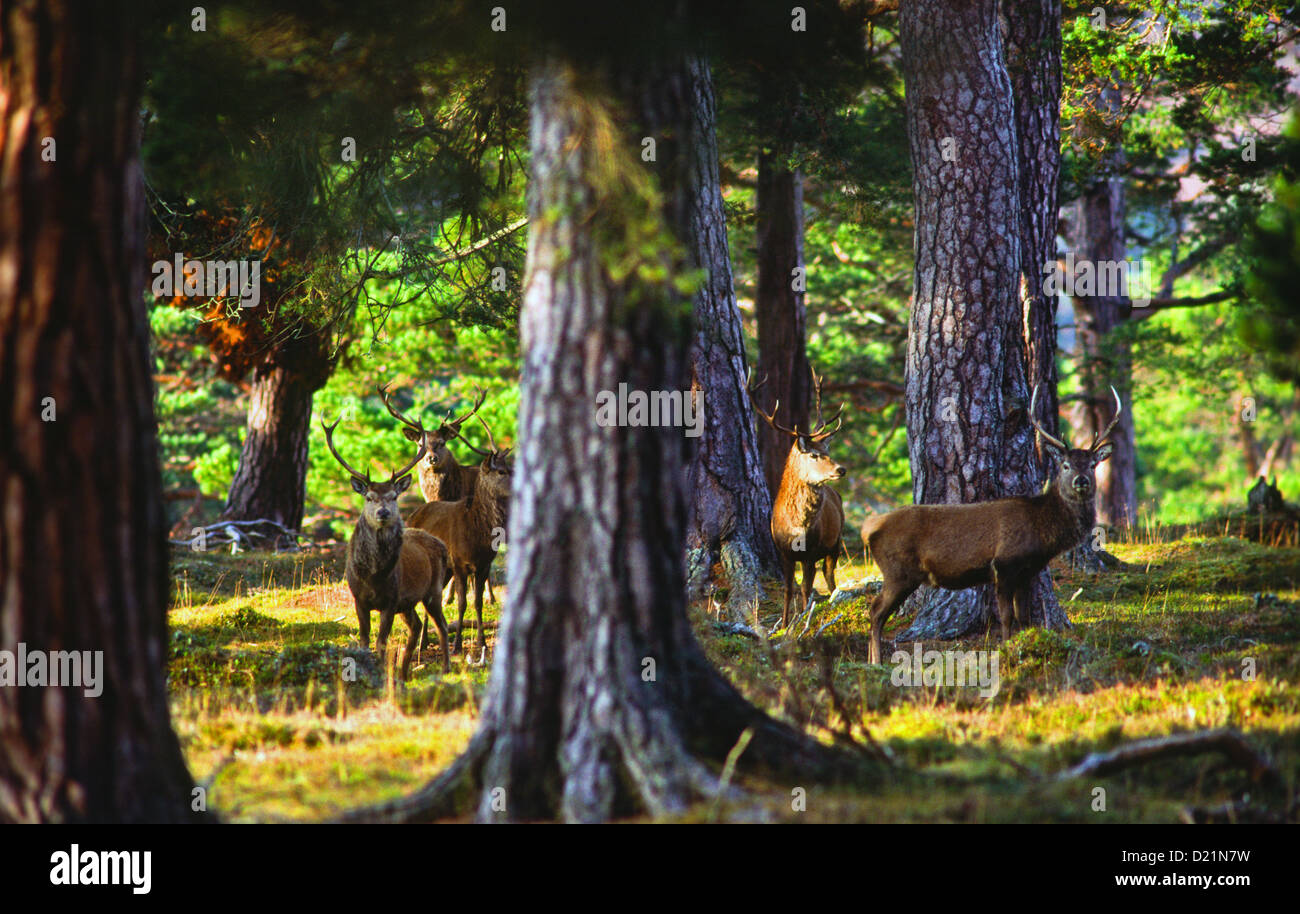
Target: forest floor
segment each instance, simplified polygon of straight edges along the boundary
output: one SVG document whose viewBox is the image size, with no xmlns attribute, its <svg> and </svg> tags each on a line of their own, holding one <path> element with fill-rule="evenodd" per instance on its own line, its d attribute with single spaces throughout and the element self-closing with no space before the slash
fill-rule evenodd
<svg viewBox="0 0 1300 914">
<path fill-rule="evenodd" d="M 867 595 L 819 607 L 805 635 L 763 643 L 729 631 L 702 606 L 690 609 L 697 633 L 716 665 L 756 704 L 822 739 L 876 746 L 893 760 L 879 784 L 859 789 L 749 782 L 753 792 L 771 799 L 773 814 L 796 821 L 1171 822 L 1207 816 L 1274 819 L 1284 815 L 1300 778 L 1300 548 L 1272 548 L 1229 537 L 1189 537 L 1172 542 L 1114 543 L 1108 548 L 1129 567 L 1098 575 L 1054 567 L 1054 582 L 1074 626 L 1069 631 L 1020 630 L 1004 645 L 991 635 L 922 645 L 922 651 L 997 651 L 997 677 L 987 685 L 898 684 L 898 664 L 867 665 Z M 192 772 L 220 816 L 235 820 L 312 820 L 414 791 L 443 769 L 470 741 L 489 671 L 453 656 L 451 673 L 443 676 L 435 647 L 415 666 L 407 688 L 393 682 L 392 669 L 359 648 L 352 599 L 342 578 L 343 546 L 292 554 L 175 554 L 169 674 L 173 719 Z M 1088 757 L 1139 739 L 1233 727 L 1280 772 L 1284 788 L 1256 784 L 1242 767 L 1215 753 L 1164 759 L 1101 776 L 1060 780 L 1057 775 Z M 836 569 L 840 586 L 872 576 L 860 556 Z M 780 587 L 774 583 L 760 615 L 768 626 L 780 615 Z M 489 655 L 500 607 L 485 605 Z M 389 647 L 405 643 L 405 623 L 397 621 Z M 466 651 L 472 658 L 473 611 L 466 616 Z M 910 620 L 895 617 L 886 638 Z M 712 806 L 698 810 L 699 819 L 717 814 Z"/>
</svg>

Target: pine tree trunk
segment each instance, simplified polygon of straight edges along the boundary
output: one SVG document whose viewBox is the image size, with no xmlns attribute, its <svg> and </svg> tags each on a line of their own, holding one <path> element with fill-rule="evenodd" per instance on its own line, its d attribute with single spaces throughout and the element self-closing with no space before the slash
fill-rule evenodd
<svg viewBox="0 0 1300 914">
<path fill-rule="evenodd" d="M 1004 36 L 1015 118 L 1020 204 L 1020 264 L 1019 297 L 1023 320 L 1008 326 L 1006 370 L 1003 381 L 1003 395 L 1016 419 L 1007 426 L 1008 439 L 1002 453 L 1001 481 L 1003 494 L 1036 495 L 1053 474 L 1050 460 L 1036 447 L 1036 436 L 1027 418 L 1028 396 L 1037 387 L 1037 419 L 1054 436 L 1058 428 L 1056 311 L 1057 296 L 1046 292 L 1044 267 L 1055 269 L 1056 234 L 1059 214 L 1058 185 L 1060 167 L 1061 11 L 1059 0 L 1029 0 L 1004 10 Z M 1049 628 L 1067 628 L 1071 625 L 1057 598 L 1048 569 L 1033 580 L 1030 597 L 1030 623 Z"/>
<path fill-rule="evenodd" d="M 128 2 L 84 4 L 50 0 L 41 4 L 0 3 L 0 182 L 0 418 L 0 642 L 0 651 L 102 651 L 97 697 L 86 696 L 87 686 L 0 686 L 0 822 L 186 822 L 203 818 L 191 810 L 193 784 L 169 721 L 164 675 L 166 659 L 167 549 L 144 302 L 144 201 L 139 159 L 139 20 Z M 54 161 L 42 160 L 46 137 L 56 140 Z"/>
<path fill-rule="evenodd" d="M 421 794 L 354 818 L 407 821 L 434 818 L 475 806 L 479 820 L 554 819 L 594 821 L 643 810 L 658 816 L 683 811 L 692 801 L 723 792 L 711 763 L 722 760 L 748 727 L 755 733 L 740 765 L 813 779 L 847 771 L 840 757 L 758 712 L 712 669 L 693 636 L 686 614 L 683 567 L 692 440 L 679 428 L 596 424 L 596 396 L 621 384 L 644 391 L 672 389 L 690 369 L 691 308 L 673 285 L 636 274 L 618 281 L 608 269 L 629 239 L 646 201 L 635 180 L 621 181 L 644 135 L 646 111 L 675 126 L 676 142 L 658 145 L 658 176 L 689 170 L 693 131 L 690 106 L 700 65 L 630 67 L 615 76 L 591 64 L 580 71 L 553 58 L 535 66 L 530 78 L 531 131 L 530 238 L 521 327 L 523 351 L 518 455 L 510 521 L 507 577 L 513 598 L 502 620 L 481 727 L 464 756 Z M 699 199 L 668 178 L 663 198 L 669 226 L 683 224 L 672 216 Z"/>
<path fill-rule="evenodd" d="M 1041 426 L 1059 437 L 1059 418 L 1056 320 L 1058 295 L 1045 293 L 1046 269 L 1055 270 L 1059 210 L 1061 59 L 1061 5 L 1059 0 L 1034 0 L 1004 10 L 1008 67 L 1015 103 L 1020 172 L 1022 268 L 1021 295 L 1025 313 L 1024 337 L 1027 356 L 1027 382 L 1031 391 L 1038 386 L 1037 418 Z M 1049 462 L 1038 455 L 1043 478 L 1050 473 Z"/>
<path fill-rule="evenodd" d="M 304 511 L 309 434 L 314 392 L 320 385 L 310 378 L 277 361 L 260 366 L 254 371 L 249 401 L 247 426 L 238 468 L 232 481 L 222 518 L 234 520 L 271 519 L 292 530 L 300 529 Z"/>
<path fill-rule="evenodd" d="M 752 409 L 745 389 L 746 360 L 740 314 L 736 304 L 718 170 L 713 83 L 707 64 L 698 59 L 687 65 L 688 80 L 682 84 L 683 95 L 670 111 L 663 100 L 646 96 L 640 104 L 645 129 L 660 138 L 660 181 L 673 198 L 667 212 L 671 230 L 682 240 L 694 267 L 705 269 L 706 277 L 694 300 L 695 334 L 690 348 L 690 388 L 703 392 L 705 426 L 691 465 L 691 509 L 687 537 L 689 590 L 698 596 L 714 561 L 721 561 L 729 587 L 728 604 L 734 616 L 750 615 L 756 600 L 761 599 L 760 575 L 775 576 L 780 568 L 770 532 L 771 494 L 765 480 Z M 672 137 L 691 137 L 678 145 Z"/>
<path fill-rule="evenodd" d="M 794 270 L 803 267 L 803 207 L 800 175 L 788 167 L 789 144 L 776 143 L 759 151 L 756 200 L 757 284 L 755 299 L 758 351 L 755 377 L 762 382 L 755 395 L 756 402 L 770 414 L 778 400 L 780 405 L 779 421 L 786 426 L 808 429 L 812 388 L 806 348 L 806 317 L 803 287 L 794 288 Z M 775 499 L 790 446 L 789 439 L 762 421 L 757 424 L 758 442 L 769 491 Z"/>
<path fill-rule="evenodd" d="M 1128 341 L 1113 332 L 1125 318 L 1127 298 L 1111 288 L 1108 294 L 1077 295 L 1073 298 L 1079 350 L 1079 375 L 1086 406 L 1076 412 L 1072 421 L 1073 445 L 1087 447 L 1095 434 L 1106 427 L 1114 416 L 1115 402 L 1109 388 L 1114 385 L 1126 407 L 1110 437 L 1115 447 L 1111 458 L 1097 467 L 1098 522 L 1123 529 L 1135 522 L 1137 507 L 1135 429 L 1131 404 L 1131 353 Z M 1101 264 L 1126 262 L 1124 183 L 1120 174 L 1124 153 L 1118 140 L 1111 140 L 1112 146 L 1100 165 L 1098 173 L 1076 204 L 1073 246 L 1077 263 L 1090 262 L 1098 276 Z M 1095 102 L 1099 114 L 1110 124 L 1121 116 L 1122 92 L 1116 84 L 1101 89 Z"/>
<path fill-rule="evenodd" d="M 900 17 L 909 135 L 914 174 L 916 264 L 906 372 L 906 412 L 915 504 L 965 503 L 991 500 L 1006 494 L 1005 451 L 1014 445 L 1028 451 L 1024 403 L 1023 344 L 1016 344 L 1022 323 L 1019 158 L 1015 111 L 1002 45 L 996 0 L 919 0 L 901 6 Z M 993 600 L 991 586 L 948 592 L 926 586 L 907 601 L 919 613 L 898 640 L 957 637 L 989 622 Z M 1008 399 L 1006 369 L 1012 370 L 1013 396 Z"/>
</svg>

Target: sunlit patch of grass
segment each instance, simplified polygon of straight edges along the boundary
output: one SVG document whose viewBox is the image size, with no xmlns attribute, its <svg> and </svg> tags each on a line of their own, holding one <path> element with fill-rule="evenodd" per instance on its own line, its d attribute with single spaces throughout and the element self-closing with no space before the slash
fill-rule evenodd
<svg viewBox="0 0 1300 914">
<path fill-rule="evenodd" d="M 187 553 L 176 562 L 168 662 L 173 719 L 195 777 L 210 785 L 210 804 L 229 818 L 321 818 L 353 806 L 377 802 L 414 790 L 444 767 L 467 744 L 486 685 L 488 669 L 454 655 L 450 674 L 443 674 L 436 632 L 405 685 L 396 681 L 396 667 L 408 633 L 403 620 L 395 621 L 386 659 L 361 648 L 353 600 L 342 577 L 342 554 L 336 552 L 290 555 Z M 484 613 L 490 657 L 499 607 L 488 603 Z M 472 605 L 467 612 L 464 653 L 476 660 Z M 378 634 L 379 614 L 371 614 L 371 639 Z M 455 622 L 454 606 L 445 613 Z"/>
<path fill-rule="evenodd" d="M 1054 566 L 1055 588 L 1074 626 L 1063 633 L 1027 628 L 1004 644 L 993 634 L 923 645 L 926 650 L 999 651 L 999 689 L 987 698 L 974 686 L 895 686 L 891 666 L 866 664 L 869 594 L 818 607 L 804 638 L 774 638 L 770 647 L 721 627 L 704 605 L 690 608 L 695 629 L 713 662 L 757 705 L 830 743 L 833 731 L 849 727 L 859 741 L 873 740 L 892 754 L 900 766 L 869 787 L 823 787 L 746 779 L 750 789 L 771 800 L 775 813 L 794 821 L 1175 821 L 1186 806 L 1214 806 L 1250 793 L 1258 804 L 1278 801 L 1216 755 L 1174 759 L 1088 782 L 1057 783 L 1054 776 L 1088 756 L 1131 740 L 1220 727 L 1236 727 L 1269 756 L 1294 788 L 1300 767 L 1300 549 L 1272 549 L 1239 539 L 1190 538 L 1174 542 L 1119 543 L 1110 547 L 1129 567 L 1097 576 Z M 296 556 L 185 556 L 173 605 L 169 665 L 174 721 L 195 777 L 210 786 L 210 802 L 224 817 L 313 819 L 412 792 L 439 772 L 469 742 L 489 673 L 455 656 L 450 674 L 442 675 L 436 646 L 418 662 L 405 689 L 392 680 L 392 668 L 358 646 L 356 618 L 338 555 Z M 842 588 L 878 575 L 858 554 L 836 568 Z M 778 622 L 784 589 L 774 581 L 758 613 L 769 629 Z M 405 623 L 396 622 L 390 645 L 397 653 L 406 641 Z M 797 813 L 788 799 L 796 787 L 805 790 L 806 807 Z M 490 646 L 500 607 L 485 606 Z M 1107 811 L 1093 810 L 1098 786 L 1106 790 Z M 688 818 L 709 818 L 716 809 L 693 809 Z M 473 658 L 472 608 L 465 638 Z M 888 636 L 911 620 L 894 619 Z"/>
<path fill-rule="evenodd" d="M 1170 760 L 1085 784 L 1055 782 L 1052 777 L 1093 753 L 1131 740 L 1233 726 L 1268 754 L 1294 789 L 1300 771 L 1300 549 L 1273 549 L 1240 539 L 1189 538 L 1175 542 L 1116 543 L 1109 548 L 1129 565 L 1124 571 L 1094 575 L 1053 566 L 1056 590 L 1074 625 L 1065 632 L 1024 629 L 1004 644 L 990 635 L 924 645 L 925 650 L 998 650 L 1000 689 L 987 699 L 971 686 L 894 686 L 891 666 L 865 664 L 869 598 L 861 597 L 818 610 L 813 629 L 838 616 L 822 637 L 766 649 L 747 637 L 725 635 L 699 618 L 701 637 L 709 654 L 753 702 L 829 741 L 831 730 L 844 728 L 830 697 L 833 688 L 860 741 L 867 734 L 895 756 L 904 770 L 868 795 L 847 789 L 817 790 L 804 815 L 776 809 L 796 821 L 1176 821 L 1184 806 L 1217 805 L 1255 790 L 1243 772 L 1212 755 Z M 836 572 L 841 586 L 875 574 L 875 568 L 848 561 Z M 1094 787 L 1108 790 L 1107 812 L 1094 810 Z M 760 617 L 769 622 L 779 610 L 779 596 L 760 608 Z M 892 619 L 887 638 L 908 622 Z M 766 785 L 788 794 L 791 785 Z M 830 683 L 822 674 L 829 655 Z"/>
<path fill-rule="evenodd" d="M 464 711 L 410 715 L 388 704 L 373 704 L 339 718 L 308 711 L 259 715 L 228 707 L 210 713 L 179 716 L 178 732 L 195 776 L 208 787 L 209 805 L 225 818 L 234 820 L 278 818 L 311 819 L 330 817 L 352 807 L 374 804 L 413 792 L 446 767 L 469 742 L 476 717 Z"/>
</svg>

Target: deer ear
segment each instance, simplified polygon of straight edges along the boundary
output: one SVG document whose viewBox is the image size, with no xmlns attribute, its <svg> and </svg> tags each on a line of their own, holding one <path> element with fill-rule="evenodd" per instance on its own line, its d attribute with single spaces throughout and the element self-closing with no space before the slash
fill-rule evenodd
<svg viewBox="0 0 1300 914">
<path fill-rule="evenodd" d="M 410 485 L 412 481 L 411 473 L 403 476 L 393 483 L 395 492 L 399 494 L 405 491 Z"/>
<path fill-rule="evenodd" d="M 406 428 L 402 429 L 404 435 L 413 442 L 416 442 L 420 440 L 420 434 L 416 429 Z"/>
<path fill-rule="evenodd" d="M 351 479 L 352 488 L 359 494 L 365 494 L 368 488 L 367 482 L 359 477 L 353 476 Z"/>
<path fill-rule="evenodd" d="M 1092 464 L 1095 466 L 1112 456 L 1114 445 L 1110 442 L 1104 442 L 1092 452 Z"/>
<path fill-rule="evenodd" d="M 1040 438 L 1041 445 L 1048 458 L 1059 462 L 1064 460 L 1067 455 L 1064 451 L 1053 443 L 1043 438 Z"/>
</svg>

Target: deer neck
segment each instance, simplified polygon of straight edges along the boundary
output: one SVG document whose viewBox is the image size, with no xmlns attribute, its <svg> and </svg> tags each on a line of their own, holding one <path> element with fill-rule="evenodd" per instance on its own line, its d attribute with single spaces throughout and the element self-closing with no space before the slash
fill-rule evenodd
<svg viewBox="0 0 1300 914">
<path fill-rule="evenodd" d="M 480 487 L 475 487 L 473 499 L 469 499 L 469 509 L 475 525 L 478 529 L 488 531 L 504 525 L 505 506 L 502 499 L 495 498 L 485 491 L 481 491 Z"/>
<path fill-rule="evenodd" d="M 811 485 L 790 473 L 783 477 L 778 499 L 787 519 L 799 527 L 807 527 L 818 513 L 824 500 L 824 489 L 822 485 Z"/>
<path fill-rule="evenodd" d="M 1072 548 L 1083 542 L 1095 525 L 1096 514 L 1095 495 L 1082 502 L 1067 497 L 1060 489 L 1059 484 L 1054 486 L 1050 496 L 1059 514 L 1059 522 L 1052 525 L 1056 535 L 1058 551 L 1064 551 Z"/>
<path fill-rule="evenodd" d="M 459 499 L 464 493 L 459 492 L 460 466 L 453 462 L 444 470 L 439 470 L 427 461 L 422 461 L 419 467 L 419 475 L 421 490 L 427 501 L 449 501 Z"/>
<path fill-rule="evenodd" d="M 357 522 L 351 543 L 350 558 L 354 566 L 360 571 L 370 573 L 383 574 L 392 570 L 399 559 L 403 537 L 403 527 L 400 523 L 378 528 L 370 526 L 363 517 Z"/>
</svg>

